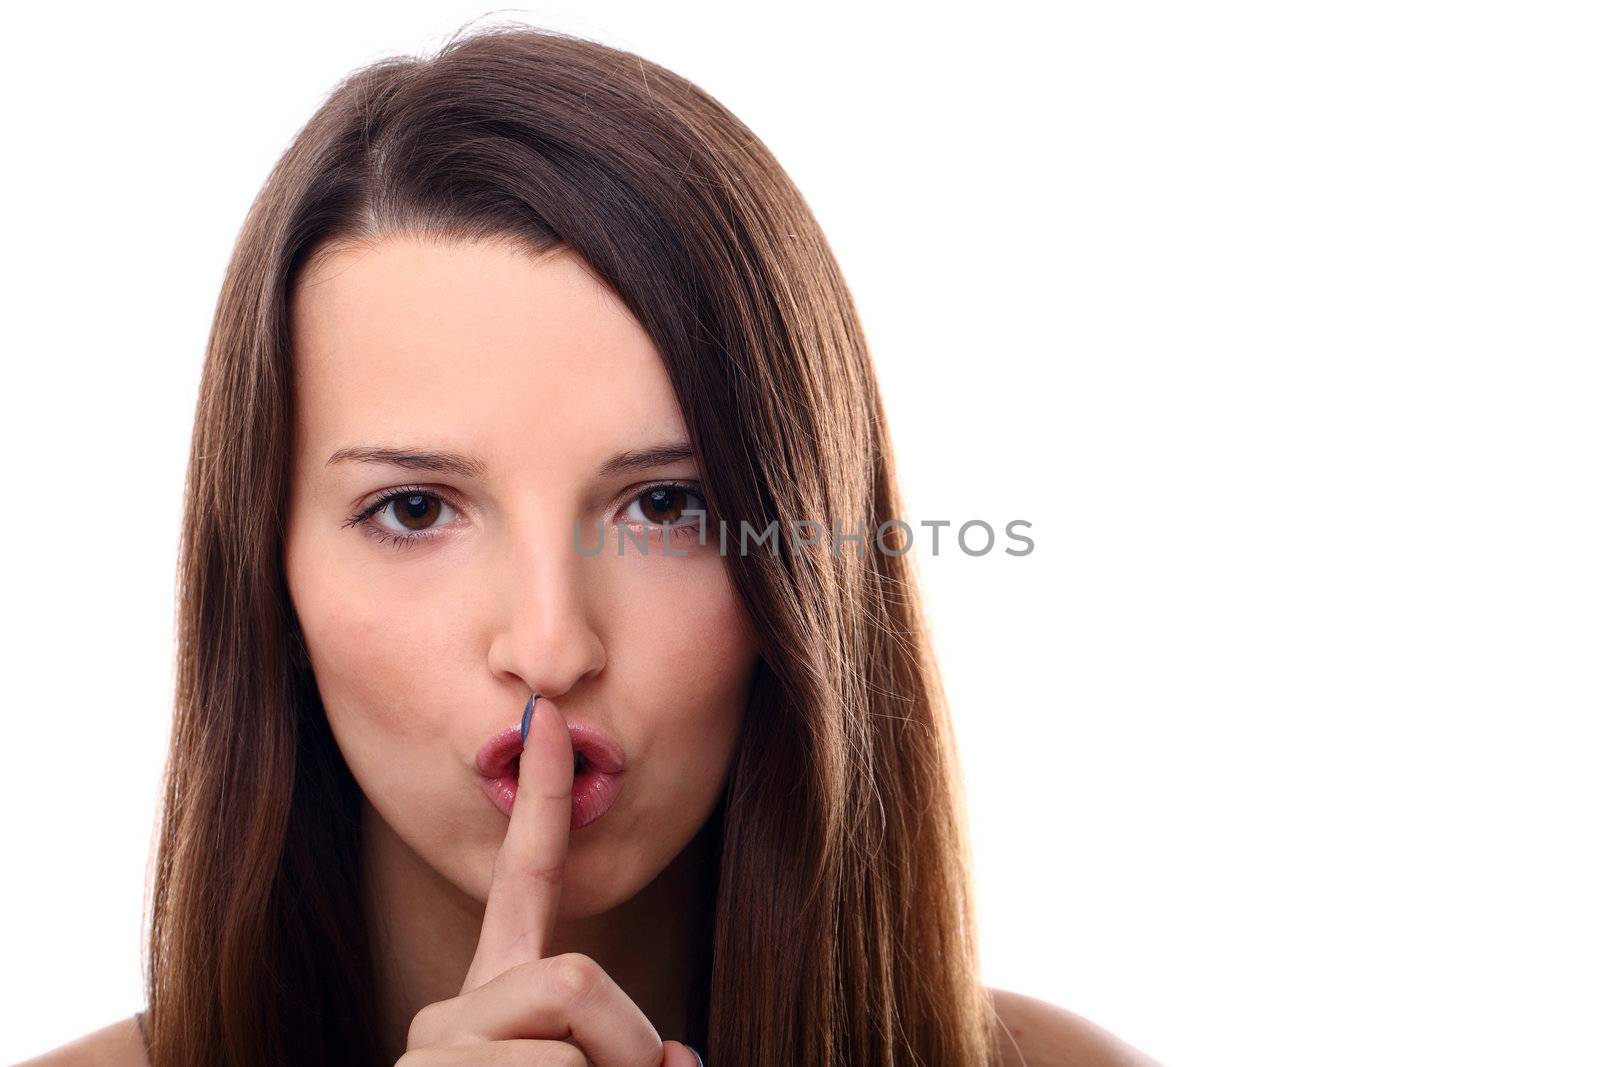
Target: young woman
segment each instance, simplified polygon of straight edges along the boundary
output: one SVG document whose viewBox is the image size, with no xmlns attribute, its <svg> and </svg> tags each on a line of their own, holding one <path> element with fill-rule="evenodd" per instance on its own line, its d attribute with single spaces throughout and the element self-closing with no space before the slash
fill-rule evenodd
<svg viewBox="0 0 1600 1067">
<path fill-rule="evenodd" d="M 459 37 L 433 58 L 384 60 L 346 79 L 292 142 L 250 212 L 225 278 L 204 368 L 190 459 L 181 568 L 179 682 L 150 931 L 147 1010 L 44 1057 L 38 1063 L 439 1065 L 1134 1064 L 1150 1061 L 1069 1011 L 980 984 L 961 792 L 945 706 L 908 559 L 879 525 L 899 515 L 894 465 L 867 344 L 838 267 L 801 196 L 760 140 L 692 83 L 636 56 L 562 35 L 514 26 Z"/>
</svg>

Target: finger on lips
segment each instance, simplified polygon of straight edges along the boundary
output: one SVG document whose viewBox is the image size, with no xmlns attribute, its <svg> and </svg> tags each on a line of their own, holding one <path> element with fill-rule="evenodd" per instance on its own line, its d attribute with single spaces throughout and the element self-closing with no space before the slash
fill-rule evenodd
<svg viewBox="0 0 1600 1067">
<path fill-rule="evenodd" d="M 665 1045 L 644 1012 L 593 958 L 579 953 L 551 954 L 571 830 L 574 756 L 567 722 L 554 702 L 540 695 L 530 700 L 532 714 L 520 758 L 516 792 L 506 833 L 495 861 L 477 946 L 459 996 L 424 1009 L 413 1020 L 411 1038 L 425 1048 L 490 1041 L 519 1043 L 528 1038 L 571 1040 L 593 1064 L 697 1067 L 698 1058 L 682 1044 Z"/>
<path fill-rule="evenodd" d="M 518 787 L 506 834 L 495 861 L 478 944 L 462 992 L 477 988 L 516 965 L 546 956 L 553 938 L 570 835 L 573 771 L 572 745 L 566 722 L 555 702 L 541 696 L 533 701 L 533 716 L 520 759 Z"/>
</svg>

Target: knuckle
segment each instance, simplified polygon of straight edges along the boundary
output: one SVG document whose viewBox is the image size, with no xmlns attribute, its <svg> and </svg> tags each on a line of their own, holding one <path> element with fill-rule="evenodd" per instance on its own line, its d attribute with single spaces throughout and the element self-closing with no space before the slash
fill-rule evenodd
<svg viewBox="0 0 1600 1067">
<path fill-rule="evenodd" d="M 582 1050 L 576 1046 L 562 1042 L 551 1054 L 548 1061 L 555 1067 L 589 1067 L 590 1062 Z"/>
<path fill-rule="evenodd" d="M 542 889 L 551 890 L 558 890 L 562 887 L 564 871 L 560 868 L 536 862 L 527 864 L 523 869 L 523 876 L 526 881 L 532 883 Z"/>
<path fill-rule="evenodd" d="M 425 1005 L 413 1016 L 407 1033 L 407 1049 L 412 1050 L 438 1044 L 441 1039 L 444 1029 L 446 1009 L 443 1002 L 436 1002 Z"/>
<path fill-rule="evenodd" d="M 494 863 L 500 870 L 496 872 L 511 876 L 520 882 L 531 882 L 541 887 L 555 889 L 562 885 L 564 872 L 562 866 L 549 864 L 542 856 L 523 854 L 516 849 L 503 846 Z"/>
<path fill-rule="evenodd" d="M 604 972 L 596 961 L 583 953 L 571 952 L 552 957 L 545 961 L 548 982 L 556 997 L 568 1005 L 580 1005 L 588 1001 L 596 992 L 605 978 Z"/>
</svg>

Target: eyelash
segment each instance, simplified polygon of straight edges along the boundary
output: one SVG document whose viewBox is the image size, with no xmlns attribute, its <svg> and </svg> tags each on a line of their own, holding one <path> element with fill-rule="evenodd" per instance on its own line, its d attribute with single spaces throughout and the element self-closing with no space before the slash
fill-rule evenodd
<svg viewBox="0 0 1600 1067">
<path fill-rule="evenodd" d="M 421 495 L 438 500 L 457 510 L 461 510 L 442 493 L 419 486 L 401 486 L 384 492 L 378 498 L 349 518 L 345 527 L 359 526 L 378 542 L 402 548 L 442 536 L 442 531 L 427 531 L 406 535 L 399 535 L 375 525 L 368 520 L 394 501 L 415 495 Z M 679 490 L 700 500 L 702 511 L 705 507 L 705 499 L 695 483 L 664 481 L 647 485 L 626 497 L 623 503 L 625 507 L 660 489 Z M 669 526 L 668 531 L 674 538 L 699 538 L 699 523 L 705 519 L 702 515 L 699 520 Z"/>
</svg>

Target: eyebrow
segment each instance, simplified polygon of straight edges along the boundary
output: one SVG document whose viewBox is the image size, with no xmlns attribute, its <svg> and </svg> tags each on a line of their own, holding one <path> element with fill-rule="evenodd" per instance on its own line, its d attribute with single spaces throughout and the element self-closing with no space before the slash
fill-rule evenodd
<svg viewBox="0 0 1600 1067">
<path fill-rule="evenodd" d="M 599 467 L 597 473 L 603 477 L 632 470 L 646 469 L 695 458 L 694 450 L 688 442 L 678 441 L 618 453 Z"/>
<path fill-rule="evenodd" d="M 328 459 L 327 465 L 343 462 L 360 462 L 389 465 L 411 470 L 450 474 L 467 478 L 481 479 L 487 471 L 487 464 L 478 457 L 454 451 L 370 446 L 353 446 L 336 450 Z M 688 442 L 678 441 L 617 453 L 598 468 L 599 476 L 605 477 L 631 470 L 645 469 L 694 458 L 694 450 Z"/>
</svg>

